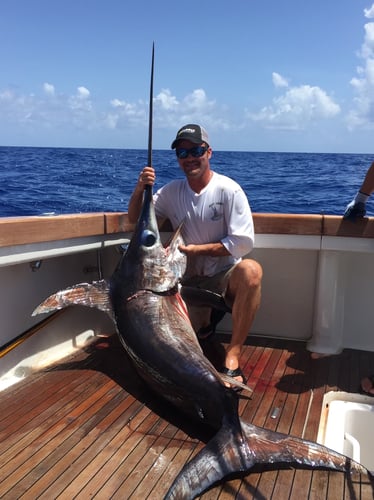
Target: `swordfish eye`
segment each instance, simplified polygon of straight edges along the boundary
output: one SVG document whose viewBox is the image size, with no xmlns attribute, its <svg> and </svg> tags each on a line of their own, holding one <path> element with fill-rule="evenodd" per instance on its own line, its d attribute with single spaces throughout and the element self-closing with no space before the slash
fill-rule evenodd
<svg viewBox="0 0 374 500">
<path fill-rule="evenodd" d="M 141 241 L 142 245 L 147 246 L 145 247 L 150 247 L 154 245 L 157 239 L 155 235 L 152 231 L 148 230 L 145 230 L 142 232 L 142 236 Z"/>
</svg>

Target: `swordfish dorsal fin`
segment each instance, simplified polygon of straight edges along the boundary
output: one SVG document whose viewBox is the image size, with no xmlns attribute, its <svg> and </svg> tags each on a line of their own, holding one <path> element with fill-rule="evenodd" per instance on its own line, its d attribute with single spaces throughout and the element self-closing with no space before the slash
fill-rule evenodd
<svg viewBox="0 0 374 500">
<path fill-rule="evenodd" d="M 32 313 L 33 316 L 43 313 L 47 313 L 67 307 L 74 304 L 96 308 L 105 312 L 112 318 L 114 317 L 109 294 L 109 283 L 105 280 L 101 280 L 90 283 L 82 283 L 58 292 L 50 296 L 41 303 Z"/>
<path fill-rule="evenodd" d="M 158 279 L 157 291 L 167 291 L 178 283 L 184 274 L 186 269 L 187 257 L 179 249 L 179 245 L 183 245 L 184 241 L 181 232 L 183 221 L 175 232 L 165 251 L 166 258 L 162 270 L 160 270 L 163 276 L 163 280 Z"/>
</svg>

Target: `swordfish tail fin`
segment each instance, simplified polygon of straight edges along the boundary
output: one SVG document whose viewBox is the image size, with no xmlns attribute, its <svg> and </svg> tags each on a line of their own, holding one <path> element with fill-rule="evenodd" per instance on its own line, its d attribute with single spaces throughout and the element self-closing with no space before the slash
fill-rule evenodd
<svg viewBox="0 0 374 500">
<path fill-rule="evenodd" d="M 347 457 L 316 443 L 291 436 L 275 432 L 241 422 L 241 429 L 234 425 L 235 432 L 231 423 L 225 423 L 219 431 L 195 457 L 185 465 L 174 481 L 166 495 L 164 500 L 192 500 L 209 488 L 231 474 L 249 472 L 252 467 L 257 464 L 266 464 L 287 463 L 304 467 L 322 468 L 345 472 L 355 472 L 367 474 L 368 472 L 363 466 Z"/>
</svg>

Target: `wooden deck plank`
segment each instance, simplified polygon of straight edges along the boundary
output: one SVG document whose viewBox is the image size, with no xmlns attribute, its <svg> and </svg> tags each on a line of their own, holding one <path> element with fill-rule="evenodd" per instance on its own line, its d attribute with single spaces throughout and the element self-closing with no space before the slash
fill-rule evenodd
<svg viewBox="0 0 374 500">
<path fill-rule="evenodd" d="M 153 456 L 147 457 L 147 463 L 142 464 L 145 473 L 141 481 L 136 490 L 126 490 L 126 482 L 123 483 L 120 489 L 116 492 L 116 496 L 127 492 L 128 497 L 139 498 L 148 498 L 153 490 L 157 487 L 160 480 L 160 470 L 162 470 L 172 461 L 176 454 L 176 450 L 179 449 L 181 441 L 175 440 L 178 430 L 173 426 L 168 425 L 169 429 L 173 431 L 173 437 L 165 437 L 168 433 L 164 432 L 159 441 L 155 443 L 158 447 L 157 451 L 153 450 Z M 151 462 L 148 460 L 152 458 Z"/>
<path fill-rule="evenodd" d="M 106 483 L 117 471 L 120 464 L 125 461 L 127 456 L 142 437 L 141 433 L 138 431 L 139 427 L 145 420 L 151 416 L 151 410 L 143 405 L 135 416 L 109 441 L 105 449 L 93 459 L 88 468 L 81 471 L 70 484 L 57 498 L 64 499 L 72 498 L 78 491 L 81 498 L 88 498 L 92 497 L 100 491 Z M 133 434 L 135 436 L 130 439 Z"/>
<path fill-rule="evenodd" d="M 23 420 L 15 422 L 14 418 L 20 409 L 19 407 L 16 393 L 10 398 L 4 399 L 4 412 L 1 416 L 0 424 L 2 429 L 8 429 L 7 432 L 12 432 L 11 426 L 17 426 L 26 424 L 38 414 L 32 412 L 42 413 L 59 399 L 61 391 L 63 395 L 66 384 L 74 384 L 73 378 L 74 374 L 66 372 L 59 375 L 52 376 L 44 383 L 43 392 L 34 390 L 33 385 L 38 386 L 38 378 L 35 379 L 34 384 L 30 384 L 28 391 L 29 396 L 23 405 L 19 417 Z M 76 384 L 82 383 L 82 379 L 77 379 Z"/>
<path fill-rule="evenodd" d="M 67 395 L 65 386 L 63 390 L 65 393 L 58 391 L 50 397 L 47 396 L 45 400 L 41 399 L 40 404 L 31 408 L 26 406 L 24 409 L 18 402 L 18 411 L 15 411 L 9 425 L 0 426 L 7 437 L 8 435 L 7 444 L 8 448 L 3 450 L 2 457 L 2 463 L 4 466 L 8 459 L 18 455 L 19 462 L 21 459 L 20 452 L 33 443 L 33 449 L 37 449 L 35 441 L 39 440 L 41 447 L 45 439 L 45 432 L 49 431 L 51 422 L 57 422 L 65 416 L 77 403 L 75 391 L 79 390 L 85 393 L 87 397 L 95 391 L 97 387 L 90 374 L 85 374 L 81 373 L 78 379 L 74 373 L 71 374 L 72 379 L 65 379 L 65 384 L 68 383 L 71 390 Z M 17 466 L 21 466 L 21 461 Z"/>
<path fill-rule="evenodd" d="M 167 466 L 164 472 L 160 476 L 160 480 L 157 486 L 151 491 L 149 498 L 154 499 L 163 498 L 173 481 L 184 465 L 188 461 L 192 458 L 192 456 L 198 452 L 201 446 L 198 442 L 187 439 L 182 440 L 184 441 L 179 441 L 179 446 L 173 459 Z M 139 500 L 136 493 L 130 497 L 134 500 Z M 203 494 L 201 498 L 205 498 Z"/>
<path fill-rule="evenodd" d="M 154 440 L 151 446 L 147 446 L 142 443 L 142 446 L 137 448 L 137 460 L 136 465 L 131 472 L 112 496 L 113 500 L 118 499 L 123 499 L 125 496 L 135 494 L 141 498 L 146 498 L 146 491 L 149 495 L 149 489 L 151 490 L 155 483 L 155 479 L 154 474 L 160 475 L 157 469 L 164 467 L 164 462 L 165 458 L 164 453 L 171 440 L 163 436 L 161 429 L 160 428 L 161 433 L 158 437 L 154 436 Z M 145 478 L 151 479 L 153 474 L 153 481 L 149 484 Z"/>
<path fill-rule="evenodd" d="M 154 399 L 135 376 L 115 338 L 110 338 L 106 349 L 82 351 L 54 368 L 31 376 L 25 382 L 3 392 L 0 401 L 0 497 L 5 500 L 38 498 L 68 500 L 72 498 L 131 498 L 136 500 L 140 498 L 161 499 L 182 467 L 203 445 L 194 431 L 184 424 L 180 427 L 168 408 Z M 300 343 L 250 339 L 250 345 L 245 347 L 242 360 L 245 372 L 254 391 L 252 399 L 241 397 L 239 407 L 243 419 L 257 425 L 310 439 L 316 439 L 323 396 L 326 390 L 355 390 L 360 379 L 374 362 L 374 354 L 348 350 L 339 355 L 313 360 Z M 257 468 L 247 476 L 226 481 L 203 494 L 201 500 L 242 498 L 274 500 L 327 499 L 366 499 L 372 497 L 373 487 L 367 477 L 322 471 L 276 467 L 270 470 Z M 270 418 L 274 407 L 281 409 L 276 418 Z"/>
<path fill-rule="evenodd" d="M 295 471 L 290 469 L 288 470 L 279 470 L 274 487 L 272 497 L 274 499 L 289 499 L 293 487 L 293 483 L 294 475 Z"/>
<path fill-rule="evenodd" d="M 309 496 L 310 500 L 320 500 L 326 498 L 327 493 L 328 477 L 328 471 L 318 471 L 318 474 L 312 473 L 312 478 L 310 492 Z"/>
<path fill-rule="evenodd" d="M 81 440 L 91 427 L 94 427 L 97 416 L 97 411 L 104 400 L 113 397 L 108 390 L 113 384 L 113 381 L 109 381 L 87 399 L 82 402 L 71 411 L 67 420 L 59 421 L 59 424 L 53 426 L 51 435 L 47 435 L 40 439 L 36 446 L 34 443 L 18 455 L 22 457 L 23 465 L 31 452 L 32 458 L 37 465 L 29 470 L 25 475 L 25 467 L 18 467 L 13 473 L 8 476 L 5 482 L 5 487 L 12 481 L 17 480 L 17 484 L 9 490 L 9 494 L 15 498 L 19 498 L 30 489 L 33 484 L 42 477 L 44 477 L 47 471 L 59 460 L 65 455 L 72 446 Z M 18 483 L 22 477 L 22 484 Z"/>
<path fill-rule="evenodd" d="M 47 498 L 55 497 L 62 491 L 66 489 L 67 483 L 71 489 L 71 483 L 77 475 L 83 472 L 83 476 L 91 473 L 89 466 L 91 462 L 97 455 L 101 453 L 113 434 L 120 431 L 129 413 L 132 417 L 136 410 L 142 407 L 142 404 L 130 397 L 125 397 L 120 393 L 114 396 L 101 412 L 104 418 L 86 435 L 76 443 L 73 447 L 68 450 L 64 449 L 64 454 L 58 456 L 53 466 L 39 478 L 27 492 L 27 496 L 31 494 L 37 496 L 42 491 L 44 492 L 42 497 Z M 81 487 L 85 484 L 82 482 Z"/>
<path fill-rule="evenodd" d="M 0 473 L 4 473 L 3 468 L 9 460 L 16 456 L 17 458 L 17 464 L 13 459 L 13 465 L 16 469 L 22 466 L 22 460 L 28 460 L 28 455 L 23 451 L 26 449 L 36 451 L 46 443 L 48 438 L 51 434 L 52 426 L 57 425 L 56 432 L 58 432 L 58 424 L 77 404 L 76 394 L 73 391 L 63 397 L 59 394 L 59 399 L 49 407 L 44 405 L 44 401 L 40 406 L 45 411 L 42 411 L 28 421 L 22 418 L 19 412 L 15 413 L 14 418 L 14 424 L 4 429 L 8 436 L 7 444 L 2 455 L 2 464 L 0 468 Z M 96 386 L 94 382 L 91 385 L 89 382 L 90 376 L 85 381 L 82 375 L 81 383 L 76 386 L 72 384 L 75 389 L 79 388 L 85 388 L 87 383 L 87 398 L 90 394 L 95 392 Z M 30 413 L 26 411 L 25 418 L 27 419 Z M 19 405 L 19 411 L 22 412 L 22 405 Z M 11 472 L 8 468 L 7 473 Z"/>
<path fill-rule="evenodd" d="M 149 429 L 153 427 L 158 419 L 158 416 L 151 412 L 146 417 L 140 424 L 136 432 L 131 434 L 127 440 L 119 449 L 114 462 L 117 466 L 114 472 L 110 477 L 102 486 L 99 491 L 101 498 L 112 498 L 115 493 L 121 485 L 125 478 L 133 471 L 140 459 L 145 449 L 149 449 L 157 438 L 156 436 L 149 433 Z"/>
<path fill-rule="evenodd" d="M 309 499 L 311 479 L 312 479 L 312 471 L 308 470 L 295 470 L 293 481 L 292 489 L 289 495 L 289 500 L 294 500 Z"/>
</svg>

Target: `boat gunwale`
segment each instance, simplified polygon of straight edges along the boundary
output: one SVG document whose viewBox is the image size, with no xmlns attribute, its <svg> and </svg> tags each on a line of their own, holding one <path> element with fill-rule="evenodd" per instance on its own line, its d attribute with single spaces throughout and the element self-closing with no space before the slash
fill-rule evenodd
<svg viewBox="0 0 374 500">
<path fill-rule="evenodd" d="M 59 215 L 12 217 L 0 218 L 0 247 L 5 247 L 70 239 L 94 236 L 109 236 L 114 234 L 132 232 L 134 228 L 134 224 L 130 222 L 126 212 L 100 212 Z M 309 235 L 314 236 L 334 236 L 364 238 L 374 238 L 374 217 L 360 219 L 355 222 L 345 220 L 340 216 L 329 215 L 303 214 L 253 213 L 255 234 Z M 160 230 L 165 231 L 171 231 L 170 223 L 166 221 L 160 221 Z"/>
</svg>

